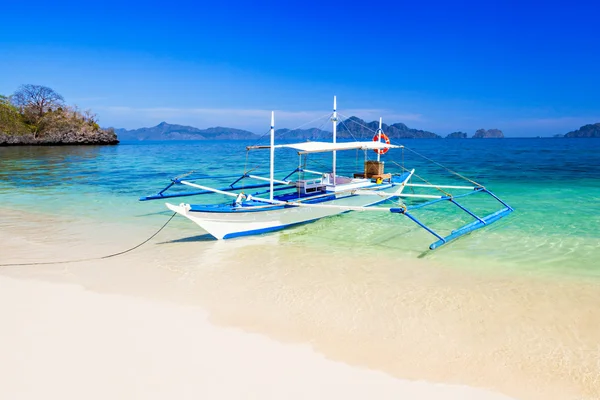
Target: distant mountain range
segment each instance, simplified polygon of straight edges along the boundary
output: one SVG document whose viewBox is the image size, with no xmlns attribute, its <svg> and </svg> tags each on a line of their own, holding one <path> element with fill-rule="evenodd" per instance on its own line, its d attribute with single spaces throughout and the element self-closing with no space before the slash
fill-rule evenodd
<svg viewBox="0 0 600 400">
<path fill-rule="evenodd" d="M 223 139 L 234 140 L 254 139 L 258 136 L 251 132 L 233 128 L 215 127 L 202 130 L 194 127 L 172 124 L 166 122 L 162 122 L 154 127 L 135 129 L 136 130 L 116 129 L 114 130 L 120 140 L 219 140 Z"/>
<path fill-rule="evenodd" d="M 205 129 L 201 129 L 193 127 L 162 122 L 156 126 L 131 130 L 121 129 L 114 129 L 119 140 L 250 140 L 257 140 L 259 136 L 252 132 L 239 129 L 223 127 L 216 127 Z M 337 128 L 337 138 L 344 139 L 371 140 L 380 125 L 377 121 L 367 122 L 354 116 L 338 123 Z M 276 130 L 277 138 L 294 141 L 311 140 L 331 140 L 332 132 L 316 128 L 290 130 L 283 128 Z M 432 132 L 410 128 L 402 123 L 395 123 L 391 125 L 383 124 L 382 129 L 390 139 L 440 138 L 440 136 Z M 564 135 L 560 134 L 554 136 L 572 138 L 577 137 L 600 138 L 600 123 L 584 125 L 579 129 L 568 133 Z M 504 138 L 503 132 L 498 129 L 478 129 L 471 138 Z M 453 139 L 465 139 L 469 136 L 464 132 L 453 132 L 445 137 Z"/>
<path fill-rule="evenodd" d="M 249 140 L 256 139 L 260 137 L 249 131 L 224 127 L 217 127 L 204 129 L 162 122 L 156 126 L 131 130 L 121 129 L 114 129 L 120 140 Z M 378 128 L 378 122 L 374 121 L 368 123 L 358 117 L 351 117 L 338 123 L 337 130 L 337 137 L 341 139 L 354 139 L 367 140 L 371 139 Z M 287 140 L 331 140 L 332 132 L 316 128 L 290 130 L 284 128 L 276 130 L 276 135 Z M 382 129 L 390 139 L 405 138 L 441 138 L 436 134 L 431 132 L 409 128 L 404 123 L 396 123 L 391 125 L 383 124 Z"/>
<path fill-rule="evenodd" d="M 290 129 L 283 128 L 275 131 L 276 137 L 279 138 L 284 138 L 287 140 L 322 140 L 326 139 L 330 140 L 332 137 L 332 132 L 323 130 L 317 128 L 301 129 L 290 130 Z"/>
<path fill-rule="evenodd" d="M 379 126 L 379 122 L 375 121 L 368 123 L 359 118 L 353 116 L 338 123 L 337 134 L 339 138 L 360 138 L 364 139 L 373 137 Z M 382 124 L 382 130 L 390 139 L 403 138 L 440 138 L 440 136 L 434 133 L 426 131 L 409 128 L 404 123 L 396 123 L 391 125 Z"/>
</svg>

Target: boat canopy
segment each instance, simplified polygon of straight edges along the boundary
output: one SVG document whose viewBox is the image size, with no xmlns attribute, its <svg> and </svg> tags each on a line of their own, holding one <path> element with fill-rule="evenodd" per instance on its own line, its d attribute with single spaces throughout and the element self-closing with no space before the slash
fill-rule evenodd
<svg viewBox="0 0 600 400">
<path fill-rule="evenodd" d="M 367 141 L 345 142 L 335 143 L 329 142 L 309 141 L 307 142 L 275 145 L 274 148 L 290 148 L 298 150 L 299 154 L 303 154 L 323 152 L 327 152 L 358 149 L 365 150 L 379 150 L 387 148 L 402 148 L 403 146 L 387 144 L 383 142 Z M 268 149 L 272 146 L 248 146 L 247 149 Z"/>
</svg>

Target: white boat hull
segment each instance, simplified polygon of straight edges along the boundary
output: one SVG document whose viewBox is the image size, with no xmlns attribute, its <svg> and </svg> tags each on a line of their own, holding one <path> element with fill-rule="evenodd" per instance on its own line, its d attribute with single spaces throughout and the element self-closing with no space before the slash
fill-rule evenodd
<svg viewBox="0 0 600 400">
<path fill-rule="evenodd" d="M 213 212 L 191 211 L 189 204 L 174 205 L 166 202 L 169 209 L 191 220 L 217 239 L 225 239 L 240 236 L 257 234 L 282 229 L 295 225 L 314 221 L 322 218 L 347 212 L 347 210 L 336 208 L 302 207 L 295 207 L 277 208 L 272 210 L 239 212 Z M 326 202 L 327 205 L 348 206 L 368 206 L 376 204 L 385 200 L 384 198 L 369 196 L 346 196 L 335 200 Z"/>
</svg>

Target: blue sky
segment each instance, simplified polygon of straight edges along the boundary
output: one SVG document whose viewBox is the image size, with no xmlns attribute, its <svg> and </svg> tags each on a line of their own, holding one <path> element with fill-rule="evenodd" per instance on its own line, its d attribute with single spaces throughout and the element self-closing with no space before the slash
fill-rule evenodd
<svg viewBox="0 0 600 400">
<path fill-rule="evenodd" d="M 263 133 L 268 128 L 271 109 L 276 110 L 277 126 L 292 128 L 330 111 L 333 95 L 338 95 L 338 108 L 344 116 L 356 115 L 370 121 L 382 116 L 387 123 L 399 122 L 443 135 L 459 130 L 471 134 L 478 128 L 500 128 L 508 136 L 548 136 L 579 128 L 583 124 L 600 122 L 600 30 L 597 19 L 600 9 L 594 2 L 512 1 L 301 1 L 239 2 L 235 1 L 57 2 L 35 0 L 3 4 L 0 16 L 0 94 L 11 94 L 23 83 L 48 85 L 63 95 L 67 102 L 98 113 L 101 125 L 130 128 L 154 125 L 162 121 L 200 127 L 227 126 Z"/>
</svg>

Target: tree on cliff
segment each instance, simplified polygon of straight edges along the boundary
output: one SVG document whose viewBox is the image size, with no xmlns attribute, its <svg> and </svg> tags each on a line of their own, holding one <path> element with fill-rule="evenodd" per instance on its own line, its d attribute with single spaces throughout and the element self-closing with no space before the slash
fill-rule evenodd
<svg viewBox="0 0 600 400">
<path fill-rule="evenodd" d="M 11 97 L 0 96 L 0 145 L 7 144 L 83 144 L 102 143 L 110 144 L 119 143 L 114 132 L 101 129 L 96 120 L 96 115 L 89 111 L 81 111 L 75 106 L 66 105 L 62 96 L 49 87 L 37 85 L 27 84 L 21 86 Z"/>
<path fill-rule="evenodd" d="M 29 130 L 34 133 L 35 139 L 46 131 L 48 126 L 47 120 L 48 115 L 55 109 L 62 110 L 61 107 L 64 103 L 64 98 L 54 90 L 45 86 L 29 84 L 25 84 L 20 86 L 16 92 L 11 97 L 11 101 L 14 106 L 18 107 L 22 120 L 29 126 Z"/>
<path fill-rule="evenodd" d="M 22 117 L 19 113 L 19 111 L 16 107 L 11 104 L 10 100 L 7 96 L 0 95 L 0 133 L 14 133 L 19 134 L 27 132 L 28 128 L 25 124 Z"/>
<path fill-rule="evenodd" d="M 13 104 L 20 108 L 21 112 L 25 114 L 29 111 L 34 113 L 38 118 L 42 117 L 44 113 L 54 108 L 61 107 L 64 103 L 64 98 L 59 94 L 49 87 L 39 85 L 25 84 L 20 86 L 18 90 L 13 95 L 11 99 Z"/>
</svg>

